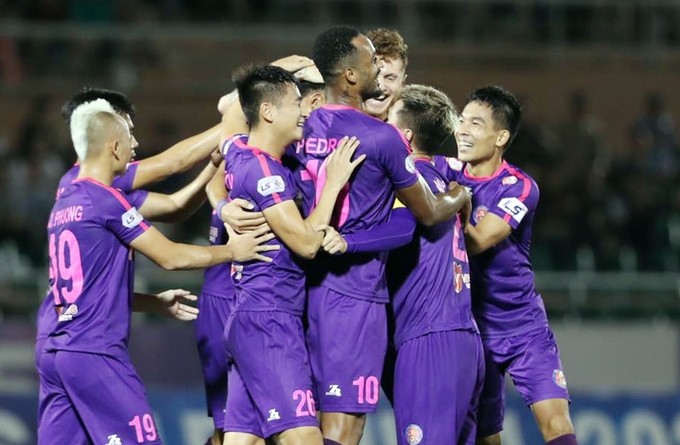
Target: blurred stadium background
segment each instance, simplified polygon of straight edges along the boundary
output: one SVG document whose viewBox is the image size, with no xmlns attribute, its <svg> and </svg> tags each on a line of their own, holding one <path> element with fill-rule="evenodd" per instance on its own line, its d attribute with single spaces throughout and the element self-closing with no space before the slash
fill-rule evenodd
<svg viewBox="0 0 680 445">
<path fill-rule="evenodd" d="M 538 283 L 560 344 L 573 401 L 572 413 L 582 445 L 680 445 L 680 149 L 677 122 L 680 111 L 680 0 L 57 0 L 0 0 L 0 209 L 4 209 L 0 221 L 0 445 L 35 444 L 37 388 L 33 362 L 34 313 L 46 288 L 45 224 L 58 179 L 74 159 L 67 130 L 58 112 L 63 101 L 84 85 L 121 89 L 135 101 L 138 110 L 135 132 L 140 143 L 138 157 L 146 157 L 217 123 L 216 100 L 231 88 L 230 73 L 244 62 L 267 61 L 292 53 L 308 55 L 314 35 L 331 24 L 348 23 L 367 30 L 379 26 L 400 29 L 410 47 L 409 82 L 430 84 L 443 89 L 459 104 L 472 88 L 491 83 L 503 85 L 519 95 L 526 110 L 522 130 L 506 157 L 532 174 L 542 188 L 532 251 Z M 204 414 L 202 388 L 191 326 L 140 317 L 135 319 L 132 335 L 133 357 L 147 385 L 167 445 L 201 444 L 211 427 Z M 199 292 L 202 273 L 167 273 L 141 259 L 138 263 L 137 289 L 155 291 L 178 285 Z M 528 410 L 514 394 L 509 400 L 505 445 L 541 444 Z M 205 208 L 184 224 L 162 228 L 174 240 L 206 243 L 209 211 Z M 363 445 L 394 444 L 389 407 L 370 419 Z M 161 183 L 158 190 L 177 190 L 193 173 Z"/>
</svg>

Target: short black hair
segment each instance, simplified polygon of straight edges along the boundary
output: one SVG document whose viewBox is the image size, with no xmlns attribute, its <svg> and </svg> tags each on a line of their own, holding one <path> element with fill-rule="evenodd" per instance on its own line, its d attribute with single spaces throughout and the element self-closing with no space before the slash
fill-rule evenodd
<svg viewBox="0 0 680 445">
<path fill-rule="evenodd" d="M 239 101 L 248 122 L 251 127 L 255 127 L 259 122 L 259 107 L 263 102 L 268 101 L 278 105 L 285 95 L 290 84 L 298 86 L 298 83 L 293 74 L 279 67 L 270 65 L 249 65 L 238 68 L 234 73 L 232 78 L 237 88 L 239 96 Z"/>
<path fill-rule="evenodd" d="M 355 28 L 347 26 L 336 26 L 325 31 L 318 35 L 315 40 L 312 52 L 312 58 L 316 66 L 319 70 L 325 82 L 328 83 L 330 79 L 338 74 L 338 65 L 348 57 L 354 55 L 357 49 L 352 43 L 353 39 L 361 34 L 359 30 Z"/>
<path fill-rule="evenodd" d="M 300 93 L 303 98 L 315 91 L 324 91 L 325 84 L 321 83 L 317 83 L 304 80 L 299 80 L 298 85 Z"/>
<path fill-rule="evenodd" d="M 450 141 L 454 133 L 457 114 L 454 104 L 446 94 L 430 86 L 411 84 L 403 88 L 400 97 L 404 107 L 398 112 L 398 118 L 403 125 L 413 130 L 414 134 L 414 142 L 418 149 L 428 154 L 434 154 L 440 152 L 444 144 Z"/>
<path fill-rule="evenodd" d="M 505 89 L 499 86 L 488 86 L 478 89 L 468 96 L 466 103 L 475 102 L 479 102 L 487 105 L 492 109 L 494 122 L 496 126 L 510 131 L 510 138 L 504 148 L 507 149 L 515 138 L 519 129 L 521 120 L 522 108 L 519 102 L 514 95 Z"/>
<path fill-rule="evenodd" d="M 83 87 L 81 91 L 75 94 L 62 106 L 61 111 L 62 116 L 66 121 L 69 126 L 71 117 L 74 110 L 79 106 L 85 103 L 91 102 L 97 99 L 103 99 L 110 103 L 114 110 L 118 113 L 123 113 L 128 114 L 130 118 L 134 118 L 136 111 L 133 102 L 123 93 L 118 91 L 101 88 L 91 87 Z"/>
</svg>

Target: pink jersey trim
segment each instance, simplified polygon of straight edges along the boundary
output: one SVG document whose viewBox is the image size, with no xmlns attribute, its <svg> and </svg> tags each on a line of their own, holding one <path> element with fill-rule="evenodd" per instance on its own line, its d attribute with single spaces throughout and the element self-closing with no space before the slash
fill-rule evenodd
<svg viewBox="0 0 680 445">
<path fill-rule="evenodd" d="M 131 210 L 132 206 L 126 198 L 116 189 L 91 178 L 78 178 L 72 182 L 86 181 L 90 182 L 103 188 L 111 193 L 123 206 L 127 210 Z M 149 229 L 149 225 L 143 220 L 139 225 L 145 231 Z"/>
<path fill-rule="evenodd" d="M 502 171 L 509 167 L 505 159 L 501 164 L 496 171 L 489 176 L 479 177 L 473 176 L 468 173 L 467 166 L 463 171 L 464 176 L 469 179 L 476 181 L 486 181 L 494 178 L 500 175 Z"/>
<path fill-rule="evenodd" d="M 519 179 L 523 181 L 523 190 L 521 195 L 519 198 L 520 201 L 524 202 L 529 195 L 531 188 L 531 181 L 523 174 L 514 168 L 509 166 L 508 167 L 508 171 Z"/>
<path fill-rule="evenodd" d="M 260 151 L 255 153 L 263 171 L 266 176 L 272 176 L 270 169 L 264 156 L 268 154 Z M 281 196 L 277 193 L 273 193 L 272 196 L 277 204 L 282 202 Z M 253 149 L 256 150 L 258 149 Z"/>
<path fill-rule="evenodd" d="M 238 139 L 237 138 L 234 142 L 235 145 L 239 146 L 239 148 L 246 149 L 253 151 L 256 155 L 261 155 L 266 156 L 276 161 L 277 162 L 281 163 L 281 162 L 280 158 L 278 158 L 269 153 L 262 150 L 253 146 L 248 145 Z"/>
<path fill-rule="evenodd" d="M 347 110 L 356 111 L 360 111 L 350 106 L 338 104 L 325 104 L 321 106 L 321 108 L 331 110 Z"/>
</svg>

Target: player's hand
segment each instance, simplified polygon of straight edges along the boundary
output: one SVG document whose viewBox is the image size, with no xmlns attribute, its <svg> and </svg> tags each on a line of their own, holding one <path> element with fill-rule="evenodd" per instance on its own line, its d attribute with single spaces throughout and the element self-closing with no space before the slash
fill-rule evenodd
<svg viewBox="0 0 680 445">
<path fill-rule="evenodd" d="M 197 301 L 197 297 L 187 290 L 179 289 L 170 289 L 156 295 L 156 296 L 161 304 L 159 308 L 159 314 L 182 321 L 193 321 L 198 317 L 199 311 L 196 307 L 183 303 L 184 300 L 193 302 Z"/>
<path fill-rule="evenodd" d="M 342 254 L 346 252 L 348 245 L 345 239 L 338 233 L 336 229 L 327 225 L 315 227 L 315 230 L 322 231 L 324 232 L 324 238 L 322 242 L 322 247 L 324 251 L 331 255 Z"/>
<path fill-rule="evenodd" d="M 345 136 L 338 142 L 338 146 L 328 158 L 325 166 L 326 170 L 327 184 L 333 186 L 341 188 L 345 185 L 358 165 L 366 158 L 365 153 L 352 161 L 351 159 L 361 142 L 354 136 L 350 138 Z"/>
<path fill-rule="evenodd" d="M 273 262 L 272 258 L 262 254 L 262 252 L 275 251 L 280 249 L 280 245 L 269 245 L 263 244 L 276 237 L 267 226 L 242 234 L 238 234 L 228 226 L 226 226 L 229 237 L 228 245 L 231 249 L 233 261 L 244 262 L 255 260 L 267 262 Z"/>
<path fill-rule="evenodd" d="M 223 160 L 222 154 L 221 153 L 219 149 L 215 149 L 210 155 L 210 160 L 212 164 L 215 168 L 219 168 L 220 165 Z"/>
<path fill-rule="evenodd" d="M 323 78 L 320 72 L 316 66 L 312 64 L 312 66 L 305 67 L 298 70 L 293 73 L 295 78 L 299 80 L 319 84 L 323 84 L 324 82 Z"/>
<path fill-rule="evenodd" d="M 286 57 L 278 59 L 270 63 L 270 65 L 277 66 L 289 72 L 293 73 L 303 68 L 314 66 L 313 60 L 309 58 L 304 56 L 295 55 L 291 55 Z"/>
<path fill-rule="evenodd" d="M 262 212 L 253 212 L 254 205 L 245 199 L 235 198 L 221 208 L 220 219 L 237 233 L 243 233 L 259 229 L 268 226 Z"/>
</svg>

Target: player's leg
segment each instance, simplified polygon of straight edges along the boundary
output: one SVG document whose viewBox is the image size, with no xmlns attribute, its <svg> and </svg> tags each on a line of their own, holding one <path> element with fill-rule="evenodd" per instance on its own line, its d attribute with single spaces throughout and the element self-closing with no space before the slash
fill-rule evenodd
<svg viewBox="0 0 680 445">
<path fill-rule="evenodd" d="M 277 445 L 293 445 L 322 444 L 323 440 L 320 429 L 317 427 L 298 427 L 294 428 L 291 428 L 273 436 L 272 442 Z"/>
<path fill-rule="evenodd" d="M 234 313 L 227 335 L 227 345 L 247 392 L 254 404 L 261 423 L 262 437 L 267 438 L 289 430 L 308 427 L 297 432 L 305 437 L 310 445 L 321 444 L 319 432 L 317 443 L 307 431 L 319 428 L 312 385 L 311 371 L 300 317 L 277 311 L 243 311 Z M 229 410 L 230 393 L 228 397 L 227 410 Z M 289 437 L 297 437 L 294 431 Z"/>
<path fill-rule="evenodd" d="M 456 330 L 431 333 L 405 342 L 399 347 L 395 377 L 395 422 L 397 430 L 397 444 L 406 445 L 415 443 L 432 444 L 457 443 L 464 429 L 470 405 L 473 404 L 478 376 L 477 372 L 471 372 L 470 359 L 477 361 L 483 359 L 477 335 L 470 331 Z"/>
<path fill-rule="evenodd" d="M 547 443 L 563 445 L 572 445 L 577 444 L 568 410 L 569 396 L 557 345 L 556 340 L 550 328 L 544 327 L 533 331 L 519 337 L 514 337 L 516 355 L 509 366 L 508 371 L 525 402 L 531 408 L 544 439 Z"/>
<path fill-rule="evenodd" d="M 149 445 L 162 445 L 143 385 L 128 357 L 123 356 L 116 358 L 95 354 L 60 351 L 55 356 L 55 365 L 68 396 L 72 401 L 91 441 L 96 444 L 131 443 Z"/>
<path fill-rule="evenodd" d="M 501 432 L 503 427 L 505 386 L 504 382 L 505 364 L 503 360 L 507 347 L 505 339 L 483 339 L 483 346 L 485 362 L 485 373 L 483 389 L 479 399 L 479 409 L 477 415 L 477 445 L 501 445 Z"/>
<path fill-rule="evenodd" d="M 90 441 L 85 431 L 84 427 L 64 389 L 54 364 L 56 353 L 41 353 L 38 369 L 40 378 L 40 388 L 38 422 L 38 445 L 59 445 L 63 444 L 88 445 Z"/>
<path fill-rule="evenodd" d="M 206 445 L 221 445 L 223 440 L 224 409 L 226 405 L 227 391 L 227 360 L 224 346 L 223 335 L 226 323 L 230 312 L 228 299 L 201 293 L 198 302 L 198 308 L 201 315 L 194 323 L 195 335 L 204 379 L 208 416 L 213 418 L 214 430 L 213 436 L 207 440 Z"/>
<path fill-rule="evenodd" d="M 310 289 L 308 312 L 309 326 L 307 333 L 307 341 L 321 417 L 321 426 L 324 439 L 344 445 L 357 445 L 361 438 L 366 420 L 364 414 L 376 412 L 380 390 L 380 381 L 387 342 L 386 314 L 385 305 L 353 298 L 324 287 Z"/>
<path fill-rule="evenodd" d="M 248 393 L 239 373 L 238 368 L 231 361 L 228 366 L 228 392 L 223 423 L 224 432 L 223 439 L 223 445 L 264 445 L 263 434 L 261 428 L 262 421 L 257 411 L 255 404 Z"/>
</svg>

